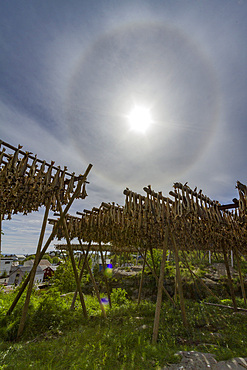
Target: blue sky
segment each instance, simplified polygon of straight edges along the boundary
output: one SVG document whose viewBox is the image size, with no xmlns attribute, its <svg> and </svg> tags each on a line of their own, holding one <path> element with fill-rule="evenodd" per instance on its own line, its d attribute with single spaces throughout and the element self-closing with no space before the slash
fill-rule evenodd
<svg viewBox="0 0 247 370">
<path fill-rule="evenodd" d="M 245 156 L 246 150 L 247 84 L 246 1 L 226 0 L 101 1 L 58 0 L 26 1 L 9 0 L 0 2 L 0 125 L 1 138 L 13 145 L 21 144 L 25 150 L 31 151 L 47 161 L 54 160 L 57 165 L 66 165 L 71 172 L 83 173 L 89 162 L 94 166 L 89 176 L 88 197 L 83 201 L 76 201 L 70 213 L 99 206 L 102 201 L 124 203 L 123 190 L 127 187 L 141 194 L 144 186 L 151 184 L 154 189 L 167 195 L 175 181 L 185 182 L 224 204 L 237 197 L 236 180 L 247 183 L 247 176 Z M 35 251 L 43 214 L 43 209 L 27 216 L 15 215 L 12 220 L 3 222 L 2 249 L 4 253 L 30 253 Z M 136 132 L 130 128 L 128 116 L 135 105 L 150 109 L 152 123 L 145 133 Z"/>
</svg>

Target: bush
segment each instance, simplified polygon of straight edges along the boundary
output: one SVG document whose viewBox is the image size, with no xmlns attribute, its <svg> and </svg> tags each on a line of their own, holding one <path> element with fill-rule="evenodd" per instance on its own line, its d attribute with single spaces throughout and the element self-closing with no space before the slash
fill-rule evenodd
<svg viewBox="0 0 247 370">
<path fill-rule="evenodd" d="M 56 270 L 53 277 L 52 276 L 51 282 L 56 289 L 60 292 L 63 293 L 67 293 L 72 292 L 76 290 L 76 283 L 73 269 L 72 264 L 69 260 L 66 264 L 60 264 Z M 88 279 L 89 278 L 88 274 L 84 274 L 82 279 L 81 282 L 81 286 L 83 286 Z M 77 268 L 78 276 L 79 274 L 79 269 Z"/>
<path fill-rule="evenodd" d="M 125 304 L 128 303 L 128 300 L 126 296 L 127 295 L 127 291 L 124 289 L 119 288 L 115 288 L 112 290 L 111 297 L 111 301 L 113 306 L 120 306 Z"/>
<path fill-rule="evenodd" d="M 68 309 L 66 302 L 60 297 L 60 293 L 54 289 L 50 289 L 52 290 L 47 291 L 40 300 L 37 308 L 34 313 L 30 318 L 29 323 L 29 329 L 32 333 L 54 328 L 59 328 L 64 322 L 64 316 L 66 316 L 66 312 Z"/>
</svg>

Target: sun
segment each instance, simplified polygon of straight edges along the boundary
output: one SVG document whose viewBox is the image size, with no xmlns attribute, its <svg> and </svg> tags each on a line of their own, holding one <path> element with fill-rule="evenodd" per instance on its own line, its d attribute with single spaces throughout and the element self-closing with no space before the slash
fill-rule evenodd
<svg viewBox="0 0 247 370">
<path fill-rule="evenodd" d="M 145 133 L 149 127 L 152 123 L 152 119 L 150 109 L 140 106 L 135 106 L 130 112 L 128 116 L 127 115 L 131 130 L 142 133 Z"/>
</svg>

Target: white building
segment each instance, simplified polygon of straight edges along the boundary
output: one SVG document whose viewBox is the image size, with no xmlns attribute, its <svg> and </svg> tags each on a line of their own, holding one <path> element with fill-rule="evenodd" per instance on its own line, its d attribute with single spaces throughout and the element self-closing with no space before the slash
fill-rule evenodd
<svg viewBox="0 0 247 370">
<path fill-rule="evenodd" d="M 29 274 L 32 268 L 32 266 L 21 266 L 19 265 L 10 272 L 9 280 L 8 281 L 8 285 L 14 285 L 16 286 L 20 284 L 22 280 L 25 275 Z M 39 266 L 38 265 L 36 272 L 34 280 L 35 283 L 39 283 L 43 281 L 44 273 L 41 267 Z"/>
<path fill-rule="evenodd" d="M 19 263 L 16 257 L 8 256 L 10 257 L 1 257 L 0 262 L 0 276 L 4 274 L 2 273 L 6 273 L 8 276 L 10 272 L 12 266 L 17 266 Z"/>
</svg>

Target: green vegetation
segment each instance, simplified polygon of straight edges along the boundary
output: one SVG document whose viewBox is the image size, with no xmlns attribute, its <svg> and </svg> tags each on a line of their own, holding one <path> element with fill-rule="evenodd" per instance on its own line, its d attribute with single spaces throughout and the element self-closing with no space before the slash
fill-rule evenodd
<svg viewBox="0 0 247 370">
<path fill-rule="evenodd" d="M 74 276 L 73 271 L 72 263 L 68 259 L 65 264 L 60 264 L 56 270 L 52 279 L 53 286 L 59 291 L 62 293 L 66 293 L 75 291 L 76 287 L 76 284 Z M 85 272 L 83 275 L 81 283 L 82 287 L 89 278 L 89 275 Z M 80 272 L 78 267 L 78 276 Z"/>
<path fill-rule="evenodd" d="M 29 367 L 40 369 L 161 369 L 165 364 L 179 362 L 178 350 L 208 352 L 215 354 L 217 360 L 224 360 L 234 357 L 247 357 L 247 332 L 245 328 L 247 324 L 247 313 L 243 311 L 234 312 L 232 309 L 205 304 L 209 302 L 232 306 L 229 294 L 223 286 L 227 279 L 219 279 L 217 296 L 210 296 L 208 291 L 203 292 L 203 287 L 199 281 L 196 286 L 190 273 L 185 268 L 182 254 L 180 265 L 185 297 L 194 296 L 190 293 L 197 288 L 199 294 L 193 299 L 185 299 L 186 310 L 189 326 L 186 330 L 183 325 L 179 305 L 174 309 L 165 295 L 162 307 L 158 340 L 156 345 L 151 344 L 155 311 L 155 302 L 153 292 L 157 292 L 155 281 L 152 275 L 146 275 L 143 294 L 148 300 L 143 300 L 139 306 L 129 292 L 139 286 L 140 275 L 116 278 L 110 276 L 112 309 L 107 305 L 106 293 L 100 295 L 105 305 L 107 319 L 103 318 L 96 295 L 85 295 L 85 301 L 88 313 L 88 319 L 84 318 L 79 298 L 77 298 L 74 311 L 70 309 L 75 285 L 70 261 L 60 265 L 51 281 L 51 286 L 45 290 L 33 290 L 25 328 L 21 341 L 15 342 L 25 296 L 23 296 L 10 316 L 5 315 L 20 287 L 7 294 L 0 290 L 0 369 L 25 369 Z M 201 277 L 208 275 L 207 262 L 203 260 L 204 255 L 195 255 L 187 261 L 191 270 Z M 174 263 L 171 255 L 166 267 L 166 276 L 174 285 Z M 104 291 L 104 276 L 102 272 L 94 271 L 100 291 Z M 88 275 L 85 271 L 82 280 L 82 289 L 89 292 L 88 285 Z M 155 252 L 152 258 L 148 256 L 150 262 L 158 263 L 161 256 Z M 246 308 L 243 300 L 237 296 L 236 299 L 238 307 Z M 246 269 L 246 261 L 240 260 Z M 199 264 L 199 257 L 203 259 Z M 126 289 L 119 288 L 119 284 Z"/>
<path fill-rule="evenodd" d="M 123 369 L 146 369 L 163 367 L 166 363 L 178 362 L 179 358 L 175 355 L 178 350 L 194 350 L 215 353 L 217 359 L 221 360 L 237 356 L 247 356 L 247 331 L 242 329 L 247 326 L 247 315 L 243 313 L 233 313 L 232 310 L 207 305 L 189 300 L 186 301 L 187 312 L 190 327 L 187 331 L 182 324 L 180 309 L 174 309 L 168 302 L 163 303 L 160 325 L 159 336 L 157 345 L 151 345 L 155 303 L 144 301 L 139 305 L 126 299 L 126 291 L 119 289 L 112 290 L 113 309 L 107 308 L 107 319 L 102 318 L 100 308 L 96 298 L 92 296 L 86 296 L 86 303 L 89 315 L 89 319 L 84 319 L 78 299 L 74 311 L 69 310 L 73 294 L 67 294 L 61 297 L 60 292 L 52 287 L 49 291 L 35 291 L 32 296 L 26 328 L 21 341 L 13 342 L 17 332 L 23 301 L 16 308 L 11 316 L 6 317 L 5 314 L 15 293 L 5 294 L 0 292 L 0 313 L 2 318 L 0 325 L 0 369 L 24 369 L 31 366 L 36 369 L 108 369 L 114 368 Z M 238 303 L 243 304 L 239 298 Z M 230 303 L 225 299 L 225 304 Z"/>
</svg>

